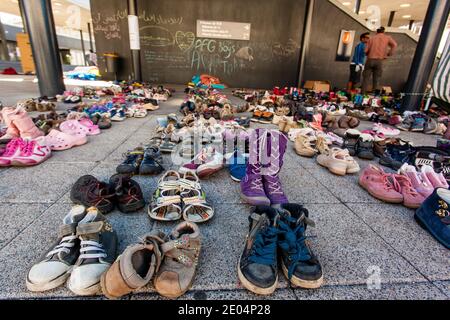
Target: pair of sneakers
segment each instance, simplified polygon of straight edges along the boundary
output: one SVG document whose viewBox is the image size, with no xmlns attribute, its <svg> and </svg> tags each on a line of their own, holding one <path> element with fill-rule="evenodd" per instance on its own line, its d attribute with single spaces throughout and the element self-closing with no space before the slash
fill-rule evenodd
<svg viewBox="0 0 450 320">
<path fill-rule="evenodd" d="M 362 159 L 368 160 L 372 160 L 375 158 L 374 149 L 375 138 L 371 135 L 366 133 L 362 133 L 355 129 L 350 129 L 345 133 L 344 140 L 344 148 L 349 151 L 350 156 L 357 156 Z"/>
<path fill-rule="evenodd" d="M 323 282 L 323 274 L 321 265 L 311 249 L 306 239 L 305 233 L 308 225 L 315 225 L 309 218 L 309 211 L 299 204 L 283 204 L 278 210 L 270 207 L 258 206 L 249 218 L 250 226 L 244 249 L 238 264 L 238 276 L 242 285 L 251 292 L 262 295 L 270 295 L 276 290 L 278 282 L 278 271 L 280 267 L 292 286 L 310 289 L 319 288 Z"/>
<path fill-rule="evenodd" d="M 35 292 L 48 291 L 63 285 L 67 282 L 67 286 L 73 293 L 83 296 L 95 295 L 101 292 L 100 283 L 100 277 L 110 266 L 116 257 L 117 235 L 108 221 L 95 207 L 87 208 L 79 205 L 73 207 L 69 213 L 64 217 L 57 242 L 44 256 L 40 262 L 32 266 L 26 277 L 26 285 L 29 290 Z"/>
<path fill-rule="evenodd" d="M 182 295 L 190 289 L 194 280 L 201 247 L 201 235 L 198 226 L 191 222 L 182 222 L 174 228 L 172 232 L 167 235 L 159 231 L 155 231 L 145 236 L 140 243 L 129 246 L 117 259 L 108 271 L 101 276 L 101 285 L 103 294 L 110 299 L 116 299 L 131 293 L 148 285 L 153 279 L 154 287 L 160 295 L 170 298 L 176 298 Z"/>
<path fill-rule="evenodd" d="M 0 167 L 20 166 L 20 167 L 37 165 L 47 160 L 51 155 L 51 149 L 48 145 L 45 137 L 38 137 L 38 138 L 27 140 L 20 138 L 16 138 L 12 139 L 0 153 Z"/>
<path fill-rule="evenodd" d="M 116 169 L 117 173 L 124 174 L 154 175 L 158 174 L 164 171 L 162 156 L 159 147 L 155 146 L 150 146 L 145 149 L 141 147 L 136 148 L 133 150 L 126 153 L 125 159 Z"/>
<path fill-rule="evenodd" d="M 204 148 L 195 156 L 193 160 L 188 163 L 183 165 L 179 170 L 180 173 L 184 174 L 188 172 L 194 172 L 198 177 L 202 179 L 212 175 L 221 170 L 224 166 L 224 158 L 223 154 L 217 151 L 215 147 L 210 146 Z"/>
<path fill-rule="evenodd" d="M 71 201 L 75 204 L 83 205 L 87 207 L 96 207 L 101 213 L 106 214 L 114 210 L 116 205 L 122 213 L 128 213 L 135 212 L 141 209 L 145 206 L 145 202 L 142 191 L 139 184 L 132 179 L 130 175 L 122 174 L 116 174 L 111 177 L 108 183 L 100 181 L 96 178 L 90 175 L 85 175 L 78 179 L 71 189 L 70 196 Z"/>
</svg>

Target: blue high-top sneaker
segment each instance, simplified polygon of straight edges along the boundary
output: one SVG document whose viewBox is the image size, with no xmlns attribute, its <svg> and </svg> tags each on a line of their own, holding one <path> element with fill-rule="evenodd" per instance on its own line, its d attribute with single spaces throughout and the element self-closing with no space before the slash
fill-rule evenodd
<svg viewBox="0 0 450 320">
<path fill-rule="evenodd" d="M 420 208 L 416 211 L 415 216 L 416 221 L 434 237 L 448 249 L 450 249 L 450 190 L 439 188 L 437 188 L 430 197 L 427 198 Z"/>
</svg>

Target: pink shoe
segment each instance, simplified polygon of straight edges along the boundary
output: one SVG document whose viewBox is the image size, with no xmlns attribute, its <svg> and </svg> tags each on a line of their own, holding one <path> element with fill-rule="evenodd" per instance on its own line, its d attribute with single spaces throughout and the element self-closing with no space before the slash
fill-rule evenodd
<svg viewBox="0 0 450 320">
<path fill-rule="evenodd" d="M 449 189 L 449 186 L 445 178 L 442 173 L 438 174 L 437 174 L 431 166 L 427 165 L 423 166 L 422 165 L 421 171 L 422 179 L 429 184 L 433 186 L 433 188 L 442 188 Z"/>
<path fill-rule="evenodd" d="M 51 149 L 47 146 L 45 137 L 38 137 L 37 139 L 25 141 L 25 145 L 21 149 L 20 154 L 12 159 L 11 164 L 14 166 L 32 166 L 37 165 L 43 162 L 48 159 L 51 155 Z"/>
<path fill-rule="evenodd" d="M 400 174 L 409 178 L 412 184 L 412 187 L 420 194 L 426 199 L 427 198 L 433 193 L 434 189 L 434 187 L 430 184 L 432 183 L 427 182 L 422 179 L 422 175 L 418 173 L 415 167 L 407 164 L 405 164 L 400 168 L 399 173 Z"/>
<path fill-rule="evenodd" d="M 394 175 L 396 180 L 400 186 L 401 188 L 401 192 L 403 196 L 404 200 L 403 203 L 405 207 L 413 209 L 418 209 L 422 204 L 425 201 L 426 197 L 425 197 L 419 193 L 414 189 L 410 179 L 406 176 L 402 175 Z"/>
<path fill-rule="evenodd" d="M 393 175 L 385 173 L 384 170 L 380 168 L 373 165 L 371 165 L 365 169 L 360 176 L 359 181 L 360 186 L 364 188 L 370 194 L 374 197 L 380 200 L 390 203 L 404 203 L 404 198 L 401 192 L 401 187 Z"/>
<path fill-rule="evenodd" d="M 60 128 L 59 128 L 62 132 L 73 135 L 92 135 L 92 134 L 89 128 L 83 125 L 77 120 L 67 120 L 60 124 Z"/>
<path fill-rule="evenodd" d="M 76 146 L 80 146 L 86 144 L 88 140 L 87 139 L 86 135 L 82 134 L 71 135 L 57 130 L 51 130 L 49 134 L 46 137 L 46 144 L 50 147 L 52 151 L 61 151 L 70 149 Z"/>
<path fill-rule="evenodd" d="M 383 125 L 379 123 L 375 124 L 374 123 L 373 130 L 378 133 L 382 133 L 385 137 L 394 137 L 400 135 L 400 131 L 398 129 L 394 129 Z"/>
<path fill-rule="evenodd" d="M 12 159 L 13 159 L 20 154 L 22 148 L 25 144 L 25 142 L 20 138 L 15 138 L 8 143 L 5 150 L 0 156 L 0 167 L 7 167 L 12 165 Z"/>
<path fill-rule="evenodd" d="M 89 132 L 87 135 L 97 135 L 101 133 L 101 132 L 98 126 L 93 123 L 89 118 L 83 118 L 79 120 L 79 122 L 80 124 L 88 128 Z"/>
</svg>

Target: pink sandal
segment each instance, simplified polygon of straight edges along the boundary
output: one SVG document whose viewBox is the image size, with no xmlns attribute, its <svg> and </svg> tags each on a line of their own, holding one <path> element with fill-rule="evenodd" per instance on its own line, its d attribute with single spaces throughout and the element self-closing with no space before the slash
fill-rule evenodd
<svg viewBox="0 0 450 320">
<path fill-rule="evenodd" d="M 94 123 L 88 118 L 83 118 L 79 120 L 79 122 L 80 124 L 88 128 L 89 130 L 88 136 L 89 135 L 97 135 L 101 133 L 100 129 L 99 129 L 98 125 L 94 125 Z"/>
<path fill-rule="evenodd" d="M 94 135 L 99 133 L 100 132 L 97 133 L 91 129 L 80 123 L 79 121 L 75 120 L 67 120 L 69 121 L 64 121 L 60 126 L 60 130 L 65 133 L 72 135 L 80 134 L 83 135 Z M 100 131 L 99 128 L 98 131 Z"/>
<path fill-rule="evenodd" d="M 70 149 L 76 146 L 80 146 L 85 144 L 88 142 L 87 138 L 85 134 L 77 134 L 73 135 L 56 130 L 51 130 L 49 134 L 46 137 L 46 141 L 48 146 L 54 151 L 61 151 Z"/>
</svg>

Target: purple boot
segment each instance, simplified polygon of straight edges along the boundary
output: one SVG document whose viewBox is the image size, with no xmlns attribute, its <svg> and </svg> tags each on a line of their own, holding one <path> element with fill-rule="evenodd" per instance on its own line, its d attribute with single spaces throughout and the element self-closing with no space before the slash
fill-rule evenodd
<svg viewBox="0 0 450 320">
<path fill-rule="evenodd" d="M 264 205 L 269 206 L 271 202 L 270 201 L 265 192 L 263 183 L 263 179 L 261 175 L 260 148 L 260 142 L 261 140 L 258 135 L 259 130 L 256 130 L 251 133 L 250 138 L 250 156 L 249 163 L 246 170 L 246 176 L 242 180 L 240 184 L 241 188 L 241 194 L 243 199 L 249 204 L 257 206 L 260 205 Z"/>
<path fill-rule="evenodd" d="M 279 173 L 283 165 L 283 160 L 286 150 L 288 141 L 286 136 L 281 132 L 274 130 L 270 130 L 260 134 L 260 136 L 265 133 L 267 142 L 267 153 L 269 161 L 266 161 L 263 166 L 261 171 L 263 178 L 264 189 L 267 196 L 270 200 L 272 205 L 277 205 L 289 203 L 288 199 L 283 190 L 281 182 L 279 178 Z"/>
</svg>

